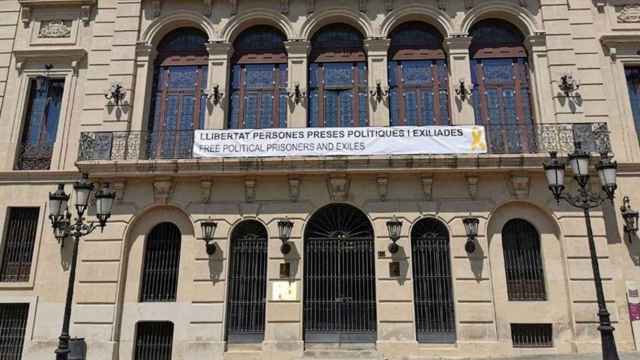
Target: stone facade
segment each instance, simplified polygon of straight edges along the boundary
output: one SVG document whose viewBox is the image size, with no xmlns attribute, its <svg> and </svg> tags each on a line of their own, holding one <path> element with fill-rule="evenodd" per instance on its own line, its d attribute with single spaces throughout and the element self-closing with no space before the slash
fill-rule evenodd
<svg viewBox="0 0 640 360">
<path fill-rule="evenodd" d="M 462 357 L 599 352 L 600 347 L 593 280 L 583 214 L 565 204 L 556 204 L 547 188 L 541 166 L 546 154 L 252 159 L 100 160 L 78 161 L 81 132 L 147 130 L 156 47 L 165 34 L 184 26 L 196 27 L 208 34 L 208 84 L 217 84 L 223 93 L 229 88 L 231 43 L 242 31 L 254 25 L 271 25 L 287 36 L 289 80 L 306 90 L 309 42 L 316 30 L 334 22 L 348 23 L 363 33 L 367 55 L 369 84 L 387 83 L 387 36 L 399 23 L 424 20 L 442 32 L 448 64 L 452 124 L 474 124 L 474 107 L 454 95 L 458 79 L 471 84 L 468 29 L 481 19 L 498 18 L 514 24 L 524 35 L 530 67 L 534 118 L 540 123 L 607 122 L 613 152 L 619 164 L 618 198 L 591 213 L 608 309 L 613 319 L 620 351 L 638 351 L 640 333 L 634 336 L 627 306 L 626 282 L 640 282 L 640 238 L 624 233 L 619 209 L 623 195 L 629 196 L 633 207 L 640 207 L 640 152 L 625 77 L 625 66 L 640 65 L 640 9 L 632 0 L 427 0 L 293 1 L 283 0 L 96 0 L 0 0 L 0 218 L 6 219 L 8 207 L 32 206 L 41 208 L 29 282 L 0 283 L 0 303 L 22 302 L 30 305 L 24 347 L 24 359 L 52 358 L 62 322 L 71 246 L 61 247 L 52 234 L 47 216 L 47 196 L 60 181 L 69 184 L 83 172 L 96 182 L 109 182 L 118 193 L 113 215 L 103 233 L 97 231 L 81 241 L 70 334 L 86 338 L 89 359 L 133 359 L 136 321 L 166 320 L 174 322 L 173 359 L 295 359 L 304 355 L 303 317 L 304 231 L 307 220 L 324 205 L 343 202 L 359 208 L 370 218 L 374 231 L 377 316 L 377 351 L 390 359 L 429 355 Z M 412 225 L 422 218 L 436 218 L 446 224 L 449 234 L 456 327 L 455 344 L 422 344 L 416 340 L 410 237 Z M 264 342 L 251 346 L 225 343 L 225 323 L 230 233 L 243 219 L 256 219 L 268 228 L 268 285 Z M 49 170 L 14 170 L 28 104 L 29 80 L 41 75 L 66 79 Z M 536 302 L 507 301 L 501 229 L 512 218 L 527 219 L 539 232 L 548 299 Z M 156 224 L 167 221 L 178 225 L 182 239 L 176 302 L 144 303 L 138 301 L 145 237 Z M 514 348 L 511 343 L 510 323 L 553 323 L 553 347 L 534 349 Z M 296 300 L 283 302 L 271 298 L 271 283 L 281 279 L 278 266 L 285 260 L 293 265 L 290 281 L 298 285 Z M 219 104 L 206 107 L 205 128 L 224 129 L 229 105 L 224 93 Z M 481 220 L 475 253 L 465 252 L 466 233 L 461 219 L 472 214 Z M 218 250 L 212 257 L 206 254 L 199 223 L 209 218 L 219 223 L 214 236 Z M 285 217 L 294 222 L 291 241 L 295 250 L 283 257 L 276 222 Z M 403 221 L 399 253 L 391 256 L 386 222 L 395 215 Z M 370 125 L 389 126 L 389 106 L 369 104 Z M 307 106 L 292 106 L 287 113 L 288 127 L 307 126 Z M 567 99 L 557 87 L 566 72 L 579 81 L 579 95 Z M 104 94 L 115 80 L 127 91 L 118 107 L 106 100 Z M 400 277 L 389 276 L 389 262 L 400 261 Z"/>
</svg>

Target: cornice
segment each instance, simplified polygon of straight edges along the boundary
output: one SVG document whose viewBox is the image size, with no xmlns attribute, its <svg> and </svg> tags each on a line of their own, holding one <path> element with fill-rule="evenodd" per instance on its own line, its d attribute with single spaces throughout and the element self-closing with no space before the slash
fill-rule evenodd
<svg viewBox="0 0 640 360">
<path fill-rule="evenodd" d="M 26 26 L 31 22 L 32 12 L 32 8 L 38 7 L 57 6 L 76 6 L 81 8 L 80 17 L 85 24 L 89 24 L 92 7 L 97 4 L 97 0 L 17 0 L 21 6 L 21 13 L 22 21 Z"/>
<path fill-rule="evenodd" d="M 68 61 L 72 69 L 76 71 L 80 63 L 87 55 L 87 51 L 84 49 L 75 47 L 69 48 L 51 47 L 53 48 L 40 48 L 18 49 L 14 50 L 13 53 L 16 59 L 16 70 L 21 71 L 25 63 L 34 60 L 42 63 L 50 59 L 59 59 Z"/>
</svg>

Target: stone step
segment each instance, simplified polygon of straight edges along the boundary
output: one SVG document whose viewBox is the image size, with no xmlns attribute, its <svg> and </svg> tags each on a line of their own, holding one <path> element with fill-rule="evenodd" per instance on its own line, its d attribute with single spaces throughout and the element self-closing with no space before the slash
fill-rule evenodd
<svg viewBox="0 0 640 360">
<path fill-rule="evenodd" d="M 391 358 L 394 360 L 602 360 L 602 354 L 599 353 L 595 354 L 586 354 L 582 353 L 580 354 L 564 354 L 560 355 L 556 354 L 550 355 L 524 355 L 508 357 L 501 356 L 473 357 L 447 356 L 417 356 L 415 355 L 403 356 L 396 358 Z M 640 360 L 640 352 L 634 352 L 632 353 L 620 353 L 620 360 Z"/>
<path fill-rule="evenodd" d="M 375 350 L 363 349 L 364 350 L 352 349 L 307 349 L 304 352 L 303 356 L 296 359 L 297 360 L 384 360 L 384 356 Z"/>
</svg>

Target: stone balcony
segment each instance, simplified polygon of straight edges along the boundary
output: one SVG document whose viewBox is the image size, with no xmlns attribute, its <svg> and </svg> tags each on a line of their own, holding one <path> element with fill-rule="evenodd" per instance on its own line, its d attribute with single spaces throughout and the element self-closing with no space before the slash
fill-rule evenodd
<svg viewBox="0 0 640 360">
<path fill-rule="evenodd" d="M 82 133 L 77 164 L 80 170 L 100 177 L 188 176 L 225 175 L 315 173 L 338 172 L 366 173 L 423 172 L 484 170 L 489 171 L 510 171 L 525 170 L 540 171 L 542 161 L 551 150 L 565 155 L 573 150 L 578 141 L 584 149 L 593 153 L 610 152 L 611 148 L 607 123 L 557 123 L 552 124 L 518 125 L 486 125 L 487 154 L 356 156 L 273 157 L 231 158 L 198 158 L 193 155 L 194 130 L 153 132 L 137 131 L 102 131 Z"/>
</svg>

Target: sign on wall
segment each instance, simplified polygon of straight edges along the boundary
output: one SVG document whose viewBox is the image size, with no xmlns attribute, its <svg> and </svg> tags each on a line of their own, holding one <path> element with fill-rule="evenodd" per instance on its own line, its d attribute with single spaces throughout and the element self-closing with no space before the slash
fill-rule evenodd
<svg viewBox="0 0 640 360">
<path fill-rule="evenodd" d="M 284 281 L 272 281 L 272 294 L 271 301 L 294 301 L 298 300 L 297 283 L 286 280 Z"/>
<path fill-rule="evenodd" d="M 407 127 L 365 127 L 343 128 L 292 128 L 270 129 L 220 130 L 196 130 L 193 148 L 194 157 L 204 158 L 221 157 L 319 156 L 342 155 L 407 155 L 430 154 L 475 154 L 486 153 L 487 149 L 484 126 L 435 126 Z"/>
</svg>

